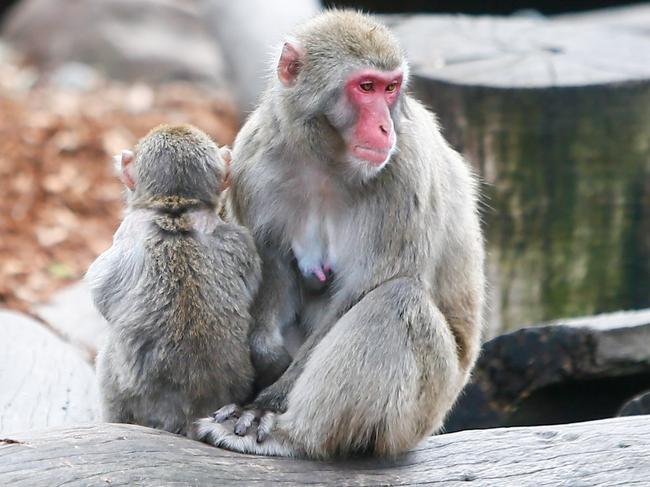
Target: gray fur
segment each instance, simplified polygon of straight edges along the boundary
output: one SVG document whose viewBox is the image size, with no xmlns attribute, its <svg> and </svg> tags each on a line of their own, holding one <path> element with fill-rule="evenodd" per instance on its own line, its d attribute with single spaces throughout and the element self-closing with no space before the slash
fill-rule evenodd
<svg viewBox="0 0 650 487">
<path fill-rule="evenodd" d="M 215 206 L 218 202 L 219 190 L 226 171 L 225 163 L 218 153 L 218 148 L 206 134 L 191 125 L 181 125 L 171 126 L 163 125 L 154 129 L 139 142 L 135 150 L 135 173 L 136 187 L 131 199 L 131 205 L 147 207 L 150 198 L 171 197 L 183 197 L 196 199 L 208 206 Z"/>
<path fill-rule="evenodd" d="M 360 13 L 333 11 L 318 17 L 297 35 L 311 69 L 326 74 L 322 80 L 309 79 L 310 72 L 302 72 L 295 86 L 286 88 L 276 81 L 240 133 L 233 149 L 234 170 L 230 206 L 238 220 L 251 229 L 263 258 L 264 278 L 253 312 L 252 350 L 255 363 L 286 362 L 286 353 L 278 331 L 296 321 L 308 337 L 283 375 L 259 394 L 252 407 L 275 412 L 277 417 L 263 415 L 256 432 L 267 440 L 257 443 L 254 430 L 244 436 L 233 433 L 233 425 L 206 418 L 197 423 L 197 434 L 206 441 L 232 450 L 269 455 L 292 455 L 322 458 L 359 453 L 393 455 L 412 447 L 426 435 L 438 431 L 466 381 L 479 352 L 484 296 L 484 248 L 477 210 L 477 182 L 466 163 L 444 140 L 433 115 L 403 90 L 401 101 L 392 110 L 398 147 L 382 170 L 368 171 L 344 152 L 345 116 L 332 116 L 344 108 L 339 95 L 331 96 L 332 83 L 340 83 L 350 66 L 389 69 L 405 66 L 396 43 L 387 30 Z M 333 281 L 321 292 L 311 292 L 292 259 L 291 241 L 304 230 L 305 222 L 317 215 L 333 270 Z M 310 50 L 310 42 L 321 46 L 332 40 L 332 32 L 344 47 Z M 313 92 L 314 85 L 326 90 L 318 98 Z"/>
<path fill-rule="evenodd" d="M 87 274 L 95 303 L 110 325 L 108 341 L 97 357 L 97 370 L 103 402 L 103 412 L 105 421 L 134 423 L 185 434 L 193 420 L 211 412 L 217 404 L 248 401 L 252 392 L 254 373 L 249 354 L 248 338 L 250 319 L 249 308 L 258 287 L 261 274 L 259 258 L 250 234 L 240 226 L 222 221 L 217 215 L 216 199 L 225 174 L 225 166 L 213 142 L 194 127 L 181 126 L 156 128 L 138 144 L 135 156 L 136 189 L 130 196 L 126 215 L 114 237 L 113 245 L 92 264 Z"/>
</svg>

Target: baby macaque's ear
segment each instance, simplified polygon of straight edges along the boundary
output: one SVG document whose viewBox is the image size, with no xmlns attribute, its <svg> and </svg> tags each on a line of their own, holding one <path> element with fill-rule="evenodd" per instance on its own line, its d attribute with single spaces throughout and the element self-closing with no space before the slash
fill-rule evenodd
<svg viewBox="0 0 650 487">
<path fill-rule="evenodd" d="M 121 154 L 113 156 L 115 167 L 118 172 L 120 180 L 124 183 L 127 188 L 132 191 L 135 189 L 135 185 L 134 168 L 132 164 L 134 157 L 134 153 L 129 150 L 123 150 Z"/>
<path fill-rule="evenodd" d="M 231 150 L 229 147 L 225 146 L 219 148 L 219 154 L 225 162 L 224 169 L 224 174 L 223 181 L 221 186 L 220 191 L 222 191 L 229 187 L 231 182 L 230 175 L 230 168 L 232 159 Z"/>
</svg>

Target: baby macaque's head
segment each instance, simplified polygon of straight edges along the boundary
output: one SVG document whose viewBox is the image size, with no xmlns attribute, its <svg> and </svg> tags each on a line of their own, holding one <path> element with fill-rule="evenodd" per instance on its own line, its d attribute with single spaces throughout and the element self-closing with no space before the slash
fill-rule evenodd
<svg viewBox="0 0 650 487">
<path fill-rule="evenodd" d="M 226 147 L 218 148 L 208 135 L 192 125 L 161 125 L 152 130 L 138 142 L 134 152 L 124 150 L 116 159 L 121 180 L 129 190 L 129 199 L 131 203 L 144 202 L 162 198 L 175 197 L 188 200 L 197 200 L 213 207 L 217 206 L 221 192 L 227 187 L 229 179 L 230 150 Z"/>
</svg>

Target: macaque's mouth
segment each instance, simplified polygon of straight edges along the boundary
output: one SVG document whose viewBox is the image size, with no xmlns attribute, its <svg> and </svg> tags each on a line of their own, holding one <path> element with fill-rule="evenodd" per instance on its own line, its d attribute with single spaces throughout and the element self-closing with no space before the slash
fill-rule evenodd
<svg viewBox="0 0 650 487">
<path fill-rule="evenodd" d="M 351 152 L 357 157 L 374 165 L 380 165 L 386 161 L 390 154 L 391 148 L 376 148 L 365 146 L 360 145 L 356 145 L 352 147 Z"/>
</svg>

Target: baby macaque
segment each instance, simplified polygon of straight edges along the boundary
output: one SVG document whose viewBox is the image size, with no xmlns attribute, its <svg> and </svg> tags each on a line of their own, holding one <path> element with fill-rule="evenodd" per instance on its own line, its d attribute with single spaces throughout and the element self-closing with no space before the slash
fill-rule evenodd
<svg viewBox="0 0 650 487">
<path fill-rule="evenodd" d="M 223 221 L 218 215 L 220 195 L 227 185 L 230 153 L 227 148 L 218 148 L 208 136 L 196 128 L 188 125 L 162 126 L 153 130 L 140 141 L 134 152 L 124 151 L 117 158 L 121 178 L 127 189 L 127 211 L 110 248 L 91 265 L 87 275 L 95 304 L 110 326 L 108 341 L 97 357 L 97 371 L 100 384 L 104 421 L 133 423 L 188 435 L 193 420 L 206 415 L 220 405 L 247 402 L 253 392 L 254 370 L 251 362 L 248 335 L 251 318 L 249 308 L 261 280 L 260 261 L 251 236 L 243 227 Z"/>
</svg>

